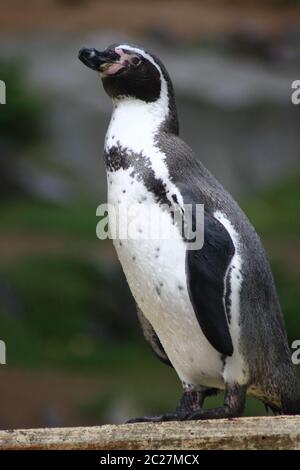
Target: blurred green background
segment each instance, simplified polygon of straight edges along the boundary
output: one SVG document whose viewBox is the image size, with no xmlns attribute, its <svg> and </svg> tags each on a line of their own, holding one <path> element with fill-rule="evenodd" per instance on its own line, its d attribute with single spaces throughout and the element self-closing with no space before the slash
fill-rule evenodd
<svg viewBox="0 0 300 470">
<path fill-rule="evenodd" d="M 0 77 L 7 85 L 7 104 L 0 107 L 0 335 L 7 345 L 7 364 L 0 366 L 1 385 L 0 428 L 17 427 L 96 424 L 121 421 L 136 415 L 170 410 L 175 407 L 181 391 L 175 373 L 157 360 L 143 340 L 136 318 L 135 307 L 111 243 L 96 239 L 96 208 L 106 197 L 105 175 L 102 154 L 103 139 L 109 121 L 110 103 L 102 90 L 100 81 L 77 60 L 77 51 L 83 46 L 105 47 L 112 42 L 133 42 L 149 48 L 163 59 L 173 78 L 177 96 L 182 135 L 208 167 L 235 196 L 257 229 L 268 252 L 286 321 L 290 343 L 300 337 L 300 216 L 300 106 L 291 105 L 291 82 L 300 78 L 300 14 L 298 1 L 159 1 L 29 0 L 25 12 L 19 0 L 1 3 L 0 30 Z M 264 407 L 254 399 L 248 399 L 247 415 L 264 413 Z M 208 407 L 220 402 L 220 397 L 207 400 Z"/>
</svg>

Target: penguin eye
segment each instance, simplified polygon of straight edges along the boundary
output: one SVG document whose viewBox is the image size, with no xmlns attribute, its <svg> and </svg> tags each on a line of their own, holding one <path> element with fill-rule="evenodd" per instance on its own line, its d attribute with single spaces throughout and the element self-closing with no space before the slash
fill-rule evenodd
<svg viewBox="0 0 300 470">
<path fill-rule="evenodd" d="M 141 61 L 141 59 L 139 57 L 135 56 L 133 58 L 132 56 L 131 63 L 131 64 L 135 66 L 136 67 L 140 65 Z"/>
</svg>

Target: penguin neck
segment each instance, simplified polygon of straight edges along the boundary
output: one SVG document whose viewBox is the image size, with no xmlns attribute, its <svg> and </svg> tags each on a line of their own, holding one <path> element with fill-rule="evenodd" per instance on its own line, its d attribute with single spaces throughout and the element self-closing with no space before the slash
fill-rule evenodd
<svg viewBox="0 0 300 470">
<path fill-rule="evenodd" d="M 178 135 L 178 124 L 175 100 L 173 93 L 171 94 L 166 82 L 164 82 L 162 88 L 159 99 L 153 102 L 147 102 L 131 97 L 124 97 L 113 100 L 114 107 L 109 127 L 106 135 L 105 150 L 107 151 L 114 146 L 119 145 L 124 148 L 133 149 L 136 151 L 143 152 L 144 145 L 154 142 L 160 132 Z"/>
</svg>

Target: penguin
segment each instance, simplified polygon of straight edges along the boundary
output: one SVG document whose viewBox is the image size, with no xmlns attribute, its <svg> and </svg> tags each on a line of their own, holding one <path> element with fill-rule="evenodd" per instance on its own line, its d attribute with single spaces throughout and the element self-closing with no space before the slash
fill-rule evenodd
<svg viewBox="0 0 300 470">
<path fill-rule="evenodd" d="M 193 151 L 180 137 L 174 90 L 169 74 L 160 59 L 145 49 L 128 44 L 113 44 L 102 52 L 92 48 L 82 48 L 79 52 L 79 60 L 99 74 L 105 91 L 112 100 L 113 112 L 105 139 L 104 158 L 107 172 L 108 204 L 119 209 L 123 204 L 140 206 L 140 210 L 135 220 L 136 237 L 115 237 L 113 241 L 129 286 L 137 305 L 138 317 L 145 337 L 159 359 L 175 370 L 182 384 L 183 394 L 176 410 L 157 416 L 148 416 L 132 419 L 128 422 L 149 422 L 194 420 L 238 417 L 243 414 L 247 394 L 256 397 L 276 414 L 300 414 L 300 387 L 291 357 L 283 318 L 267 256 L 254 228 L 234 199 L 196 157 Z M 187 205 L 194 207 L 199 203 L 203 208 L 203 246 L 192 249 L 176 223 L 174 213 L 184 214 Z M 154 208 L 154 215 L 171 236 L 166 239 L 142 236 L 149 228 L 149 207 Z M 224 391 L 224 406 L 208 409 L 203 408 L 205 397 Z M 109 214 L 112 232 L 123 221 Z"/>
</svg>

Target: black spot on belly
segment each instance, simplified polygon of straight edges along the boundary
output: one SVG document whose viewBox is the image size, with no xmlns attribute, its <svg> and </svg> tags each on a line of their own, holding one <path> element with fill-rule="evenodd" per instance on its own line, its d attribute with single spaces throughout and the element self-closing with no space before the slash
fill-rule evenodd
<svg viewBox="0 0 300 470">
<path fill-rule="evenodd" d="M 175 203 L 176 203 L 177 205 L 178 201 L 176 194 L 172 194 L 172 198 Z"/>
<path fill-rule="evenodd" d="M 132 169 L 130 175 L 131 177 L 143 182 L 149 192 L 154 194 L 156 201 L 169 207 L 171 207 L 171 202 L 168 196 L 168 189 L 162 179 L 156 177 L 149 158 L 145 156 L 142 152 L 138 153 L 134 153 L 126 148 L 121 148 L 119 141 L 117 144 L 111 147 L 109 151 L 105 151 L 104 156 L 105 163 L 108 171 L 113 172 L 123 169 Z"/>
<path fill-rule="evenodd" d="M 178 289 L 179 291 L 183 291 L 184 289 L 185 288 L 181 285 L 178 285 Z"/>
<path fill-rule="evenodd" d="M 155 289 L 159 297 L 161 295 L 161 291 L 159 287 L 155 286 L 157 287 Z"/>
</svg>

